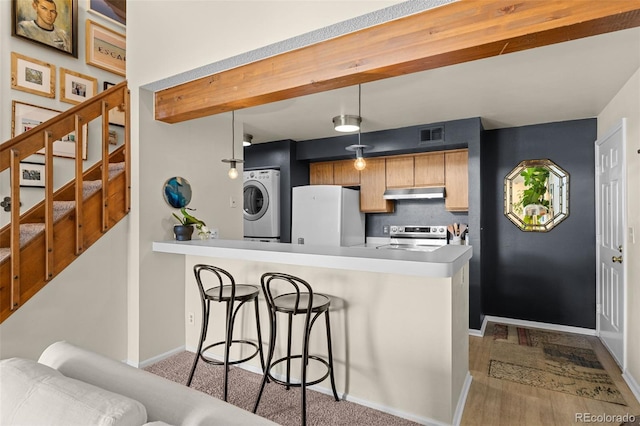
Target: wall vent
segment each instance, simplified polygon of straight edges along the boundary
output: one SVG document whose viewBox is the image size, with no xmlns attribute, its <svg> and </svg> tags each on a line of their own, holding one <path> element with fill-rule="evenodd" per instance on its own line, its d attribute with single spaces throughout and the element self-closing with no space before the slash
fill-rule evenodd
<svg viewBox="0 0 640 426">
<path fill-rule="evenodd" d="M 420 146 L 433 144 L 438 143 L 444 143 L 444 126 L 437 126 L 421 129 L 420 130 L 420 139 L 418 145 Z"/>
</svg>

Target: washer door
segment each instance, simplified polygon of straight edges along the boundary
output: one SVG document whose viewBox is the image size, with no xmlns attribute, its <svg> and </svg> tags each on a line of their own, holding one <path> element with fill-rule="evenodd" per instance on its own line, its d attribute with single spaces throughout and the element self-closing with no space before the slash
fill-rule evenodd
<svg viewBox="0 0 640 426">
<path fill-rule="evenodd" d="M 260 182 L 256 180 L 249 180 L 244 183 L 244 192 L 243 199 L 244 197 L 243 210 L 244 218 L 249 221 L 255 221 L 261 218 L 267 211 L 269 204 L 269 197 L 265 186 Z"/>
</svg>

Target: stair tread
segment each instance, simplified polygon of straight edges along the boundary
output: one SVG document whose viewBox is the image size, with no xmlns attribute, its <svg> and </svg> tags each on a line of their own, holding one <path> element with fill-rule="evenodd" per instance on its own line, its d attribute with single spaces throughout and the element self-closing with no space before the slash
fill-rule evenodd
<svg viewBox="0 0 640 426">
<path fill-rule="evenodd" d="M 45 230 L 45 223 L 25 223 L 20 225 L 20 247 L 22 247 Z M 75 200 L 67 201 L 53 201 L 53 218 L 55 223 L 67 213 L 75 208 Z M 83 197 L 87 198 L 102 187 L 102 180 L 92 180 L 90 181 L 83 181 Z M 109 163 L 109 178 L 110 180 L 125 170 L 125 162 L 118 163 Z M 10 257 L 11 249 L 6 247 L 0 247 L 0 262 Z"/>
</svg>

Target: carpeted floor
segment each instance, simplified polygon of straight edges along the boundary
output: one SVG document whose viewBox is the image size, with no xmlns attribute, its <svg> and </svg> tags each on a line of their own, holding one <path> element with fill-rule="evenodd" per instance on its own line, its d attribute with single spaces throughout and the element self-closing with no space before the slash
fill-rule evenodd
<svg viewBox="0 0 640 426">
<path fill-rule="evenodd" d="M 624 399 L 611 378 L 600 363 L 588 340 L 582 336 L 523 328 L 498 324 L 493 324 L 493 338 L 488 373 L 490 377 L 511 381 L 523 384 L 621 405 L 627 405 Z"/>
<path fill-rule="evenodd" d="M 336 402 L 332 396 L 307 390 L 307 425 L 384 426 L 415 426 L 417 423 L 350 402 L 344 401 Z M 287 391 L 283 386 L 272 383 L 268 383 L 263 394 L 257 414 L 282 425 L 298 426 L 300 422 L 300 388 L 293 388 Z M 229 393 L 228 402 L 249 411 L 253 409 L 261 381 L 262 376 L 233 366 L 229 372 Z M 194 357 L 194 353 L 182 352 L 150 366 L 144 369 L 178 383 L 186 383 Z M 191 387 L 222 400 L 223 368 L 199 362 Z"/>
</svg>

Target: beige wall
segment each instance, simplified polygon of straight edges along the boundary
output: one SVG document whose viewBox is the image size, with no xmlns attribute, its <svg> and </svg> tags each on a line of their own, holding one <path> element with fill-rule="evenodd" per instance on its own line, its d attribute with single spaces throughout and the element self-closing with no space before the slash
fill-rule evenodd
<svg viewBox="0 0 640 426">
<path fill-rule="evenodd" d="M 626 213 L 627 227 L 635 229 L 635 242 L 630 240 L 627 232 L 625 232 L 626 240 L 624 247 L 624 253 L 627 290 L 626 317 L 627 321 L 626 336 L 627 347 L 626 356 L 626 374 L 631 375 L 636 383 L 640 383 L 640 338 L 640 312 L 637 308 L 640 304 L 640 194 L 638 189 L 640 184 L 640 156 L 637 151 L 640 147 L 640 70 L 638 70 L 598 116 L 598 139 L 603 136 L 624 117 L 626 117 L 627 143 L 626 149 L 627 181 L 626 199 L 627 203 Z M 640 388 L 635 390 L 640 393 Z"/>
<path fill-rule="evenodd" d="M 126 276 L 126 267 L 127 255 L 125 245 L 128 219 L 125 218 L 100 239 L 16 312 L 0 325 L 0 359 L 19 356 L 33 359 L 37 359 L 43 350 L 50 344 L 61 339 L 119 360 L 125 360 L 127 349 L 126 335 L 127 325 L 126 298 L 127 287 Z"/>
<path fill-rule="evenodd" d="M 181 175 L 192 183 L 194 194 L 191 206 L 198 209 L 198 216 L 210 225 L 219 228 L 221 238 L 239 238 L 243 237 L 241 201 L 242 179 L 233 181 L 227 178 L 228 165 L 221 163 L 221 159 L 231 156 L 230 113 L 174 125 L 153 121 L 153 99 L 150 93 L 138 88 L 143 85 L 313 30 L 327 26 L 399 2 L 395 1 L 251 1 L 179 1 L 136 1 L 128 3 L 127 50 L 132 53 L 127 58 L 127 77 L 132 93 L 133 188 L 129 252 L 129 361 L 135 364 L 184 345 L 184 310 L 183 295 L 177 294 L 184 289 L 183 267 L 180 260 L 151 252 L 151 241 L 171 238 L 171 208 L 162 201 L 161 188 L 164 181 L 173 175 Z M 241 137 L 236 137 L 236 156 L 242 157 Z M 229 202 L 232 195 L 238 202 L 238 208 L 231 208 Z M 241 123 L 237 122 L 236 135 L 242 135 Z"/>
</svg>

